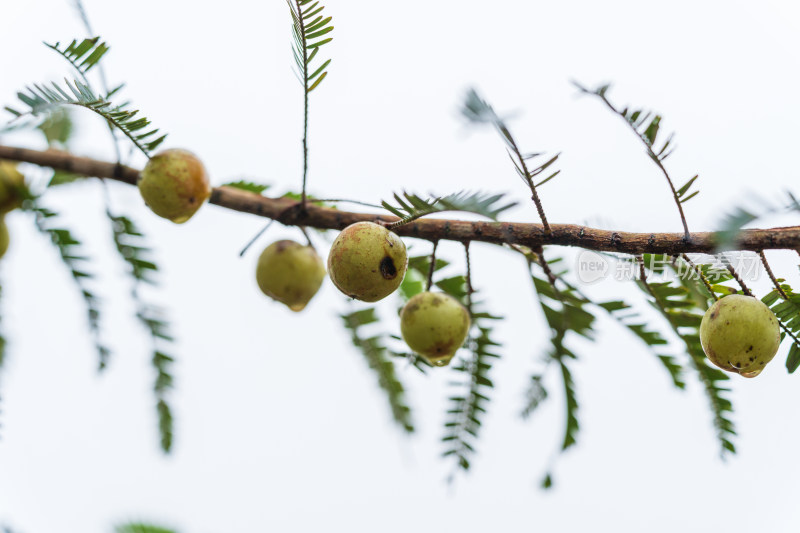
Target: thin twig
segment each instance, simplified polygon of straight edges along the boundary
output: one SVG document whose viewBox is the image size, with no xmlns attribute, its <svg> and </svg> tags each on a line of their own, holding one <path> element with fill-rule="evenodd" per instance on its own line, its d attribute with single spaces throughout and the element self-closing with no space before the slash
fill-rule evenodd
<svg viewBox="0 0 800 533">
<path fill-rule="evenodd" d="M 765 268 L 771 280 L 779 293 L 784 300 L 788 300 L 789 299 L 787 295 L 778 281 L 774 275 L 772 270 L 767 260 L 763 250 L 759 250 L 758 253 Z"/>
<path fill-rule="evenodd" d="M 700 268 L 696 266 L 686 254 L 681 254 L 682 259 L 690 265 L 690 266 L 700 278 L 708 291 L 715 301 L 719 299 L 708 280 Z"/>
<path fill-rule="evenodd" d="M 728 270 L 740 286 L 745 295 L 750 296 L 754 296 L 753 294 L 745 284 L 744 282 L 732 265 L 728 262 L 726 266 Z"/>
<path fill-rule="evenodd" d="M 309 247 L 313 249 L 314 249 L 314 247 L 309 235 L 304 226 L 298 226 L 299 230 L 301 231 L 305 238 Z"/>
<path fill-rule="evenodd" d="M 539 246 L 533 250 L 537 255 L 539 265 L 547 276 L 548 280 L 558 295 L 560 292 L 556 284 L 557 278 L 550 268 L 549 264 L 547 262 L 544 257 L 544 252 L 543 247 Z"/>
<path fill-rule="evenodd" d="M 678 210 L 684 230 L 684 235 L 687 240 L 691 240 L 691 235 L 689 231 L 686 219 L 678 193 L 669 174 L 658 155 L 654 151 L 648 139 L 642 135 L 630 121 L 608 100 L 604 94 L 600 94 L 583 90 L 589 94 L 593 94 L 599 97 L 606 106 L 625 121 L 645 145 L 649 155 L 661 171 L 666 179 L 669 186 Z"/>
<path fill-rule="evenodd" d="M 501 132 L 506 138 L 510 144 L 520 163 L 521 168 L 525 176 L 525 179 L 528 184 L 532 194 L 531 198 L 534 202 L 539 216 L 543 226 L 545 235 L 550 235 L 551 229 L 544 212 L 542 204 L 535 185 L 526 164 L 525 159 L 509 130 L 505 126 L 501 126 Z"/>
<path fill-rule="evenodd" d="M 436 261 L 436 252 L 438 245 L 438 241 L 436 240 L 431 244 L 433 245 L 432 250 L 430 257 L 430 263 L 427 280 L 426 287 L 426 291 L 430 291 L 433 284 L 433 277 L 435 269 Z"/>
<path fill-rule="evenodd" d="M 275 221 L 274 219 L 268 222 L 244 247 L 238 255 L 242 258 L 247 251 L 269 228 Z"/>
</svg>

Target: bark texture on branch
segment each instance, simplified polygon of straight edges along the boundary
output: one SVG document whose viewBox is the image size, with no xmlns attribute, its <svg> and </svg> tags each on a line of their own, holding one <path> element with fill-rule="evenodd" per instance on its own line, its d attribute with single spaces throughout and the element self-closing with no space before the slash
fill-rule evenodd
<svg viewBox="0 0 800 533">
<path fill-rule="evenodd" d="M 545 235 L 542 224 L 507 222 L 476 222 L 459 220 L 421 219 L 393 230 L 399 235 L 429 240 L 476 241 L 497 244 L 513 244 L 535 247 L 545 245 L 573 246 L 598 251 L 620 252 L 632 254 L 649 253 L 674 255 L 684 253 L 715 253 L 717 238 L 714 232 L 691 233 L 688 241 L 683 233 L 634 233 L 603 230 L 573 224 L 550 224 L 551 234 Z M 345 211 L 308 204 L 304 212 L 299 202 L 285 198 L 270 198 L 230 187 L 217 187 L 212 192 L 210 203 L 238 211 L 274 219 L 286 225 L 299 225 L 323 229 L 341 229 L 357 221 L 395 222 L 396 216 Z M 0 159 L 25 162 L 92 177 L 107 178 L 135 185 L 140 172 L 133 168 L 53 150 L 41 151 L 0 145 Z M 756 251 L 768 249 L 789 249 L 800 250 L 800 226 L 743 230 L 732 249 Z"/>
</svg>

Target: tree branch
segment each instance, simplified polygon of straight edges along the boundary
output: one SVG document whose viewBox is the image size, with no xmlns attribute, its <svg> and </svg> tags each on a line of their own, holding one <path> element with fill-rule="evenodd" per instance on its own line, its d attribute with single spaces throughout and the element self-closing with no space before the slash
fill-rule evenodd
<svg viewBox="0 0 800 533">
<path fill-rule="evenodd" d="M 394 229 L 398 235 L 435 241 L 444 240 L 463 242 L 475 241 L 496 244 L 517 244 L 533 248 L 544 245 L 574 246 L 586 249 L 633 254 L 647 253 L 677 255 L 684 253 L 715 253 L 718 240 L 714 232 L 691 233 L 688 241 L 683 233 L 633 233 L 603 230 L 570 224 L 550 224 L 551 233 L 546 235 L 543 226 L 535 223 L 493 222 L 433 219 L 421 219 Z M 304 211 L 300 202 L 287 198 L 271 198 L 229 187 L 216 187 L 212 192 L 210 203 L 230 209 L 273 219 L 283 224 L 338 230 L 358 221 L 369 221 L 389 223 L 399 220 L 396 216 L 345 211 L 309 204 Z M 139 171 L 124 165 L 82 157 L 55 150 L 40 151 L 0 145 L 0 159 L 30 163 L 87 176 L 111 179 L 135 185 L 139 177 Z M 733 244 L 732 250 L 800 249 L 800 225 L 767 229 L 744 229 Z"/>
</svg>

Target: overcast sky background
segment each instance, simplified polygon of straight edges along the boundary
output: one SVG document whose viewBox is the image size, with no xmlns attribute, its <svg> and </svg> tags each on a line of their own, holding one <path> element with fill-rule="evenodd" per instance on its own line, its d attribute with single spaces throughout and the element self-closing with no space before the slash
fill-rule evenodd
<svg viewBox="0 0 800 533">
<path fill-rule="evenodd" d="M 555 488 L 547 493 L 537 487 L 562 439 L 564 402 L 556 372 L 546 381 L 552 396 L 530 422 L 519 419 L 525 386 L 547 347 L 548 334 L 521 260 L 489 246 L 474 245 L 474 284 L 505 321 L 497 326 L 503 357 L 490 374 L 496 385 L 471 472 L 445 484 L 454 464 L 440 458 L 443 417 L 453 372 L 445 369 L 424 375 L 401 364 L 398 371 L 408 389 L 419 433 L 409 438 L 394 426 L 375 376 L 350 342 L 336 315 L 354 307 L 328 281 L 303 314 L 292 313 L 259 293 L 252 273 L 260 249 L 278 238 L 302 239 L 297 229 L 275 226 L 243 260 L 237 253 L 264 221 L 209 205 L 181 227 L 151 215 L 132 187 L 111 184 L 113 207 L 139 221 L 157 252 L 162 286 L 147 297 L 168 306 L 176 335 L 175 448 L 170 458 L 158 452 L 148 339 L 134 319 L 123 265 L 113 256 L 99 182 L 92 181 L 52 191 L 44 199 L 85 242 L 105 305 L 104 332 L 114 352 L 109 369 L 99 377 L 80 298 L 54 250 L 22 212 L 8 216 L 13 243 L 1 266 L 3 330 L 9 340 L 2 380 L 2 439 L 0 443 L 0 522 L 25 533 L 106 532 L 124 520 L 141 519 L 196 533 L 239 531 L 462 531 L 597 530 L 670 532 L 722 528 L 728 531 L 796 531 L 800 386 L 784 369 L 786 347 L 757 380 L 732 379 L 740 454 L 721 462 L 706 399 L 692 374 L 687 392 L 676 391 L 653 355 L 611 321 L 600 319 L 598 342 L 573 345 L 582 358 L 572 365 L 581 407 L 579 445 L 555 462 Z M 498 110 L 517 113 L 511 125 L 525 151 L 561 152 L 562 175 L 541 189 L 549 220 L 637 231 L 680 231 L 680 223 L 663 179 L 624 124 L 591 98 L 576 98 L 572 78 L 590 86 L 613 81 L 612 100 L 652 108 L 666 115 L 661 129 L 678 132 L 678 148 L 668 166 L 679 182 L 699 172 L 700 195 L 686 206 L 691 230 L 713 230 L 722 213 L 760 191 L 769 197 L 797 185 L 800 12 L 794 2 L 690 1 L 655 3 L 629 0 L 544 2 L 410 1 L 393 4 L 350 0 L 327 4 L 335 26 L 328 80 L 312 95 L 310 193 L 376 202 L 402 190 L 445 193 L 468 188 L 507 192 L 521 202 L 506 218 L 534 222 L 537 214 L 494 132 L 468 129 L 458 112 L 465 90 L 475 86 Z M 300 189 L 302 93 L 292 73 L 290 18 L 284 1 L 228 0 L 225 4 L 154 0 L 124 3 L 85 0 L 95 31 L 112 45 L 105 62 L 111 82 L 127 81 L 126 97 L 169 134 L 167 146 L 188 148 L 201 156 L 217 184 L 242 177 L 271 182 L 277 192 Z M 30 83 L 71 76 L 63 60 L 41 44 L 85 36 L 69 0 L 0 0 L 0 104 L 15 104 L 15 92 Z M 114 157 L 102 120 L 80 111 L 74 151 L 107 160 Z M 599 298 L 623 295 L 649 313 L 636 287 L 609 281 L 586 288 Z M 797 254 L 773 252 L 769 256 L 779 274 L 798 285 Z M 386 329 L 396 332 L 396 298 L 382 303 Z M 461 267 L 461 247 L 443 242 L 439 254 Z M 38 136 L 4 136 L 1 142 L 42 148 Z M 413 253 L 426 253 L 430 244 L 409 240 Z M 796 220 L 772 218 L 760 225 L 797 224 Z M 550 250 L 547 255 L 574 257 L 573 251 Z"/>
</svg>

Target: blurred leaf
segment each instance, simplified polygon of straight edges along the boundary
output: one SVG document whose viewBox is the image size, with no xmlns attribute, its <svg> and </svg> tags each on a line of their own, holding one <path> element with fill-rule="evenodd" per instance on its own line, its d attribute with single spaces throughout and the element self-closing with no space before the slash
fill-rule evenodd
<svg viewBox="0 0 800 533">
<path fill-rule="evenodd" d="M 369 307 L 346 314 L 341 315 L 345 328 L 349 331 L 353 345 L 360 350 L 366 359 L 369 366 L 378 376 L 378 384 L 386 394 L 394 419 L 406 432 L 411 433 L 415 430 L 412 419 L 411 410 L 407 403 L 405 390 L 397 375 L 396 370 L 389 351 L 386 347 L 382 336 L 365 337 L 362 333 L 361 328 L 378 322 L 378 318 L 374 307 Z"/>
<path fill-rule="evenodd" d="M 261 194 L 265 191 L 270 188 L 270 185 L 251 182 L 252 181 L 238 180 L 240 181 L 229 182 L 221 185 L 225 187 L 230 187 L 250 192 L 257 194 Z"/>
<path fill-rule="evenodd" d="M 47 117 L 38 127 L 45 137 L 47 142 L 50 147 L 60 147 L 67 148 L 69 140 L 74 130 L 73 123 L 69 110 L 62 108 L 56 108 L 49 113 Z"/>
</svg>

